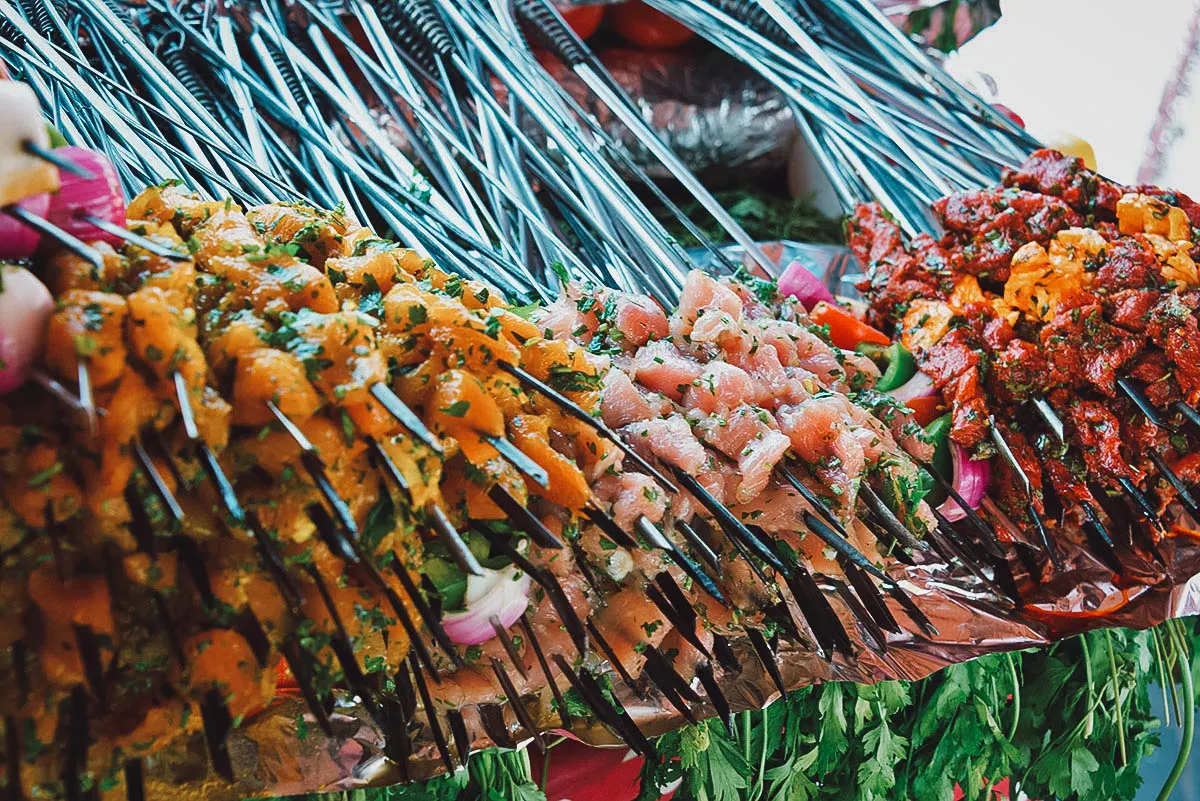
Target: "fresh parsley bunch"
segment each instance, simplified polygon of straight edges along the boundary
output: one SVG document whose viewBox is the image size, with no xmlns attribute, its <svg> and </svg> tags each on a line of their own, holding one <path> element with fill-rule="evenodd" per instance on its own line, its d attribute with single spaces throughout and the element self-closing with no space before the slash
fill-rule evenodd
<svg viewBox="0 0 1200 801">
<path fill-rule="evenodd" d="M 679 783 L 675 799 L 689 801 L 950 801 L 959 786 L 969 801 L 994 798 L 993 786 L 1004 779 L 1032 799 L 1068 801 L 1131 801 L 1141 784 L 1140 763 L 1158 744 L 1156 730 L 1164 723 L 1150 713 L 1150 692 L 1161 692 L 1169 717 L 1184 727 L 1184 747 L 1168 785 L 1176 781 L 1188 757 L 1196 702 L 1195 679 L 1200 678 L 1200 659 L 1191 659 L 1200 643 L 1196 620 L 1172 621 L 1149 631 L 1107 630 L 1092 632 L 1043 649 L 992 655 L 949 667 L 917 683 L 890 681 L 872 685 L 833 683 L 800 689 L 762 710 L 740 713 L 734 720 L 734 738 L 715 719 L 682 728 L 656 739 L 659 760 L 645 765 L 638 801 L 657 799 L 662 788 Z M 305 799 L 309 801 L 542 801 L 546 798 L 533 779 L 528 753 L 490 751 L 472 755 L 469 770 L 413 785 Z"/>
</svg>

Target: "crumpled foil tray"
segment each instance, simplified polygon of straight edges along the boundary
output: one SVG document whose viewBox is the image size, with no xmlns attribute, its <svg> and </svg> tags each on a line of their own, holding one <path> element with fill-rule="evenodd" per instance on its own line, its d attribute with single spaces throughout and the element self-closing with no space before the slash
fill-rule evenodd
<svg viewBox="0 0 1200 801">
<path fill-rule="evenodd" d="M 889 636 L 884 653 L 868 649 L 848 608 L 833 594 L 827 595 L 855 644 L 851 659 L 839 654 L 830 662 L 798 644 L 780 639 L 779 664 L 784 683 L 790 689 L 828 681 L 871 683 L 890 679 L 917 680 L 947 666 L 986 654 L 1042 646 L 1089 630 L 1107 627 L 1148 628 L 1165 620 L 1200 613 L 1200 534 L 1177 519 L 1173 536 L 1159 544 L 1163 565 L 1117 544 L 1127 574 L 1119 578 L 1093 555 L 1061 536 L 1058 541 L 1066 567 L 1060 574 L 1031 576 L 1016 557 L 1009 561 L 1026 603 L 1020 610 L 992 593 L 968 571 L 933 562 L 889 569 L 937 629 L 936 636 L 923 635 L 891 598 L 888 606 L 906 633 Z M 413 758 L 403 767 L 383 756 L 384 735 L 361 706 L 343 696 L 333 716 L 334 737 L 327 737 L 314 723 L 301 699 L 283 698 L 233 731 L 228 744 L 237 779 L 229 783 L 211 771 L 202 735 L 197 735 L 148 760 L 146 790 L 151 799 L 220 801 L 258 796 L 278 796 L 387 785 L 429 777 L 445 770 L 420 709 L 412 725 Z M 732 642 L 743 670 L 717 677 L 733 710 L 762 708 L 780 695 L 747 642 Z M 767 248 L 785 264 L 798 257 L 813 271 L 825 271 L 828 285 L 844 294 L 843 276 L 857 269 L 844 248 L 787 243 Z M 659 735 L 685 724 L 684 718 L 650 687 L 644 702 L 613 675 L 613 686 L 622 705 L 647 735 Z M 579 724 L 567 734 L 597 746 L 621 746 L 620 738 L 600 724 Z M 538 704 L 528 703 L 533 718 L 548 731 L 562 731 L 545 689 Z M 462 710 L 476 750 L 492 746 L 471 707 Z M 506 707 L 506 718 L 512 738 L 522 744 L 530 738 Z M 707 705 L 693 709 L 698 716 L 712 716 L 716 711 Z M 600 662 L 591 661 L 592 668 L 606 669 Z"/>
</svg>

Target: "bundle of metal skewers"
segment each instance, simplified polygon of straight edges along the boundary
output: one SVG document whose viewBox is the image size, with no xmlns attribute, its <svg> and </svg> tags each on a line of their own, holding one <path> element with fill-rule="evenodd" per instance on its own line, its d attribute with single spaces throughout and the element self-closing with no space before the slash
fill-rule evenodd
<svg viewBox="0 0 1200 801">
<path fill-rule="evenodd" d="M 254 716 L 277 688 L 270 669 L 281 658 L 312 723 L 332 739 L 342 687 L 385 741 L 379 754 L 406 776 L 412 757 L 432 754 L 451 770 L 482 742 L 504 745 L 574 725 L 567 694 L 637 751 L 653 753 L 632 704 L 611 704 L 605 676 L 615 670 L 625 698 L 692 720 L 709 709 L 729 720 L 729 686 L 760 681 L 781 693 L 800 680 L 918 675 L 936 662 L 903 663 L 904 644 L 936 642 L 939 592 L 990 613 L 964 641 L 1008 637 L 1014 647 L 1048 636 L 1012 610 L 1028 598 L 1002 532 L 935 469 L 901 409 L 877 420 L 848 398 L 880 378 L 870 360 L 819 340 L 806 310 L 774 289 L 775 265 L 675 157 L 545 0 L 498 4 L 398 0 L 234 4 L 83 0 L 71 5 L 0 0 L 0 55 L 69 143 L 105 154 L 130 201 L 127 226 L 94 222 L 120 249 L 97 247 L 19 205 L 4 209 L 59 253 L 39 269 L 60 305 L 50 328 L 75 351 L 46 360 L 17 401 L 48 391 L 72 412 L 69 433 L 37 443 L 81 460 L 130 402 L 147 407 L 100 473 L 117 464 L 126 543 L 49 506 L 27 513 L 5 560 L 40 568 L 37 581 L 67 597 L 84 583 L 106 599 L 152 599 L 135 629 L 160 628 L 169 657 L 157 671 L 137 671 L 114 628 L 69 612 L 65 637 L 79 669 L 45 683 L 46 623 L 13 636 L 14 705 L 6 711 L 7 790 L 21 798 L 32 771 L 42 791 L 78 798 L 107 786 L 143 798 L 144 764 L 158 749 L 112 746 L 111 717 L 131 712 L 114 686 L 122 674 L 145 673 L 173 718 L 157 741 L 199 728 L 216 773 L 243 781 L 227 742 L 237 719 Z M 930 206 L 939 195 L 992 183 L 1036 143 L 945 76 L 866 2 L 656 2 L 656 6 L 753 66 L 783 91 L 846 208 L 878 200 L 908 236 L 936 229 Z M 535 45 L 564 61 L 742 247 L 748 270 L 709 240 L 539 66 Z M 725 285 L 699 273 L 624 180 L 631 173 L 674 212 L 731 279 Z M 45 719 L 68 735 L 47 781 L 21 732 Z M 1032 577 L 1062 560 L 1031 500 L 1034 549 L 1017 548 Z M 120 578 L 163 549 L 184 568 L 177 587 Z M 195 363 L 163 359 L 153 320 L 181 317 Z M 471 631 L 473 590 L 493 600 L 521 579 L 538 587 L 483 615 L 483 634 Z M 962 514 L 957 524 L 910 490 L 926 475 Z M 112 301 L 119 366 L 79 343 L 80 334 L 109 344 L 105 302 Z M 220 590 L 230 553 L 248 562 L 239 602 Z M 30 461 L 5 480 L 40 489 L 60 481 Z M 156 279 L 192 269 L 198 290 L 162 297 Z M 779 383 L 760 389 L 769 369 L 754 358 L 760 341 L 778 355 Z M 81 167 L 34 141 L 26 153 L 78 173 Z M 54 428 L 41 409 L 28 421 L 15 406 L 0 422 Z M 991 427 L 998 453 L 1026 476 L 1000 426 Z M 27 712 L 37 693 L 64 701 L 52 716 Z M 35 618 L 55 619 L 51 603 L 30 591 Z M 237 242 L 246 273 L 230 272 L 228 241 Z M 1141 488 L 1128 486 L 1135 505 L 1159 518 Z M 232 426 L 212 423 L 219 404 L 232 408 Z M 386 517 L 387 547 L 366 531 Z M 700 332 L 723 317 L 728 336 Z M 226 334 L 247 325 L 249 346 Z M 90 505 L 95 477 L 79 476 Z M 344 591 L 376 600 L 344 603 Z"/>
</svg>

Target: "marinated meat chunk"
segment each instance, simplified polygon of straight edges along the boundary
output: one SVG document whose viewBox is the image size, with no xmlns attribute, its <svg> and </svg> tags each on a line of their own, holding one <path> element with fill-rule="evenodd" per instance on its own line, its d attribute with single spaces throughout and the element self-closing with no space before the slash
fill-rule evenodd
<svg viewBox="0 0 1200 801">
<path fill-rule="evenodd" d="M 1116 211 L 1116 205 L 1124 191 L 1122 187 L 1086 168 L 1081 158 L 1067 156 L 1051 149 L 1042 149 L 1032 153 L 1019 168 L 1004 168 L 1001 180 L 1003 185 L 1060 198 L 1075 211 L 1083 215 L 1092 215 L 1102 219 L 1113 219 Z"/>
<path fill-rule="evenodd" d="M 1161 292 L 1157 290 L 1128 289 L 1113 293 L 1106 302 L 1110 321 L 1115 325 L 1134 332 L 1144 331 L 1149 323 L 1151 312 L 1161 299 Z"/>
<path fill-rule="evenodd" d="M 1008 279 L 1012 255 L 1028 241 L 1046 245 L 1057 232 L 1082 224 L 1081 218 L 1062 201 L 1048 196 L 1014 190 L 980 190 L 953 195 L 934 202 L 933 210 L 947 232 L 947 242 L 952 243 L 961 257 L 963 270 L 982 279 L 1002 282 Z"/>
<path fill-rule="evenodd" d="M 125 321 L 129 311 L 125 298 L 115 294 L 86 290 L 69 290 L 58 298 L 58 307 L 50 319 L 47 332 L 45 356 L 47 364 L 59 378 L 72 383 L 77 379 L 80 363 L 87 366 L 93 386 L 99 388 L 113 384 L 126 369 L 128 360 L 125 339 Z"/>
<path fill-rule="evenodd" d="M 1122 453 L 1122 433 L 1118 420 L 1106 404 L 1096 401 L 1078 400 L 1069 406 L 1065 420 L 1075 441 L 1079 443 L 1082 456 L 1088 469 L 1094 476 L 1103 477 L 1111 483 L 1120 478 L 1129 478 L 1136 483 L 1144 479 L 1144 473 L 1135 467 L 1131 466 Z"/>
<path fill-rule="evenodd" d="M 1110 398 L 1116 394 L 1114 385 L 1118 372 L 1141 350 L 1138 342 L 1104 320 L 1103 311 L 1099 304 L 1089 304 L 1060 311 L 1041 331 L 1041 342 L 1050 370 L 1050 382 L 1070 386 L 1087 382 Z"/>
<path fill-rule="evenodd" d="M 1112 292 L 1129 289 L 1146 289 L 1158 285 L 1157 260 L 1153 247 L 1142 237 L 1121 237 L 1107 243 L 1101 252 L 1101 265 L 1096 274 L 1094 285 L 1097 289 L 1106 290 Z"/>
</svg>

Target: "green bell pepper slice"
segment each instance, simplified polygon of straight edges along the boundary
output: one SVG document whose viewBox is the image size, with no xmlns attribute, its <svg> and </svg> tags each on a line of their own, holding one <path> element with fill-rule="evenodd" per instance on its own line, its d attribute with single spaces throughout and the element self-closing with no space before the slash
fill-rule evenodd
<svg viewBox="0 0 1200 801">
<path fill-rule="evenodd" d="M 934 453 L 930 463 L 930 468 L 934 470 L 948 482 L 953 482 L 953 460 L 951 449 L 950 433 L 952 426 L 952 415 L 948 413 L 933 420 L 925 429 L 926 439 L 934 444 Z M 936 506 L 946 498 L 945 493 L 940 486 L 934 488 L 929 499 L 931 505 Z"/>
<path fill-rule="evenodd" d="M 883 363 L 881 377 L 874 388 L 879 391 L 886 392 L 899 388 L 915 375 L 917 368 L 913 355 L 901 344 L 897 342 L 885 347 L 869 343 L 863 343 L 856 347 L 856 351 L 874 360 L 877 364 Z"/>
</svg>

